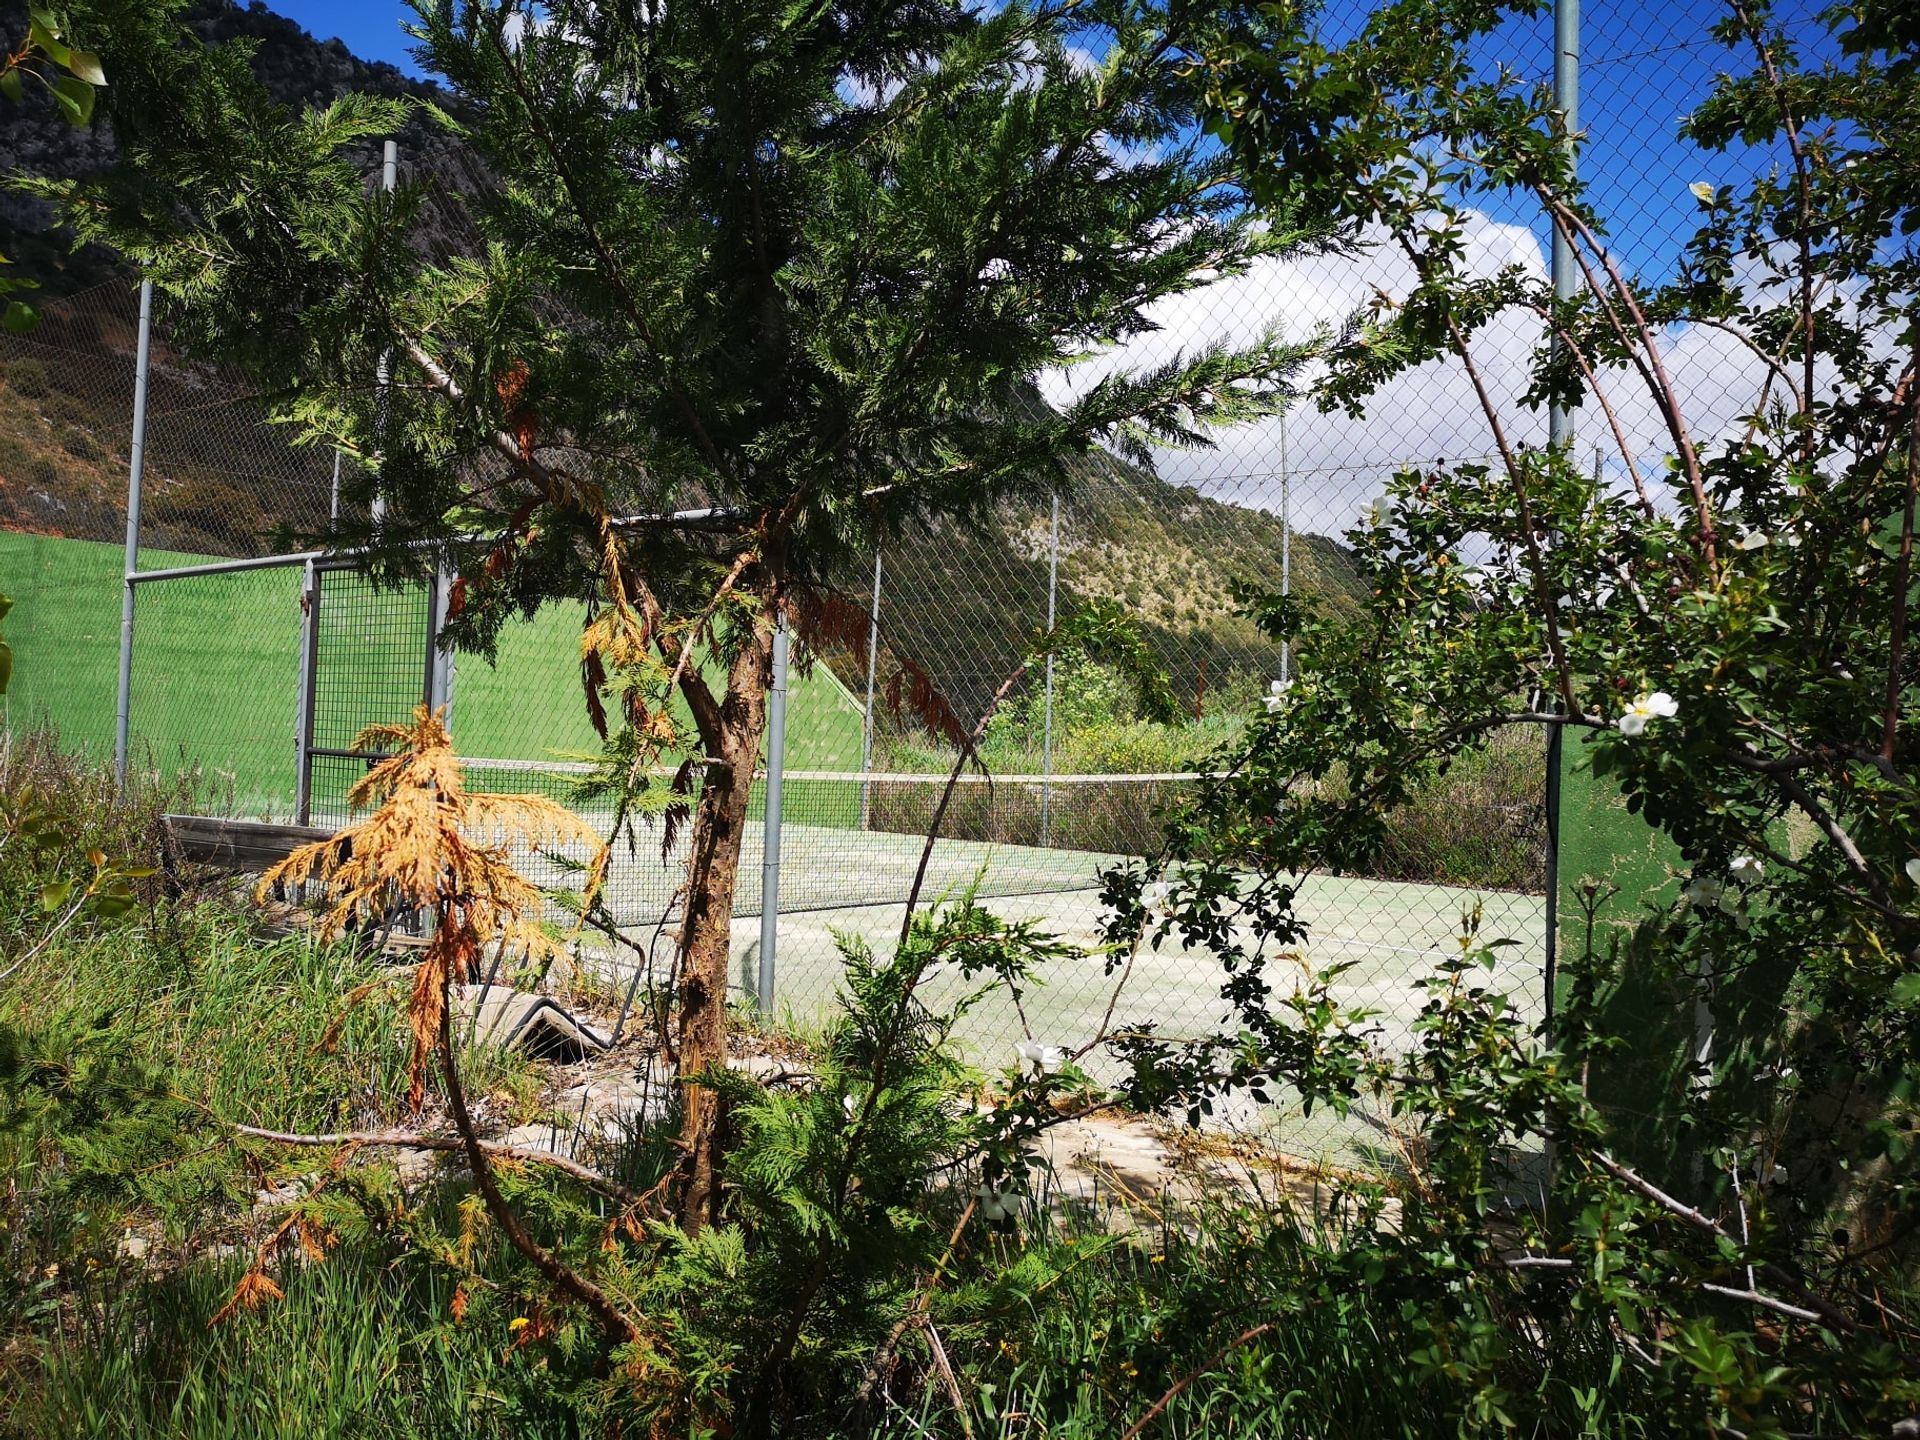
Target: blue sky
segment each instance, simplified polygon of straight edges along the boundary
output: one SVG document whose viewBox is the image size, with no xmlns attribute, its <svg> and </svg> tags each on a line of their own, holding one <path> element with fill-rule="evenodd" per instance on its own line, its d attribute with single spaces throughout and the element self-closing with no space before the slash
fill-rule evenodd
<svg viewBox="0 0 1920 1440">
<path fill-rule="evenodd" d="M 1615 226 L 1615 244 L 1634 263 L 1656 265 L 1671 259 L 1678 236 L 1691 230 L 1692 213 L 1676 202 L 1692 181 L 1733 179 L 1742 162 L 1707 158 L 1675 142 L 1678 121 L 1704 93 L 1713 72 L 1735 59 L 1707 36 L 1707 28 L 1726 11 L 1722 0 L 1674 0 L 1658 5 L 1587 0 L 1583 17 L 1582 118 L 1592 133 L 1585 169 L 1602 212 L 1625 218 Z M 419 77 L 400 25 L 411 13 L 401 0 L 272 0 L 271 7 L 323 39 L 337 37 L 362 58 L 383 60 Z M 1521 73 L 1545 79 L 1551 73 L 1551 21 L 1546 16 L 1511 29 L 1496 45 Z M 1812 37 L 1817 0 L 1780 0 L 1778 15 L 1795 33 Z M 1370 7 L 1353 0 L 1327 0 L 1329 16 L 1363 15 Z"/>
<path fill-rule="evenodd" d="M 1756 156 L 1708 156 L 1677 139 L 1680 121 L 1708 92 L 1718 69 L 1747 70 L 1752 59 L 1725 51 L 1707 32 L 1725 9 L 1722 0 L 1585 0 L 1581 121 L 1589 136 L 1581 164 L 1599 214 L 1609 217 L 1610 249 L 1647 279 L 1667 277 L 1701 217 L 1689 185 L 1750 180 Z M 1340 528 L 1350 521 L 1353 496 L 1375 494 L 1381 475 L 1413 457 L 1460 456 L 1485 448 L 1473 397 L 1458 374 L 1438 364 L 1402 377 L 1371 401 L 1365 420 L 1303 413 L 1290 424 L 1296 512 L 1312 528 Z M 1206 343 L 1244 324 L 1263 326 L 1274 316 L 1331 323 L 1365 302 L 1373 287 L 1399 289 L 1392 267 L 1325 259 L 1203 291 L 1161 316 L 1160 349 Z M 1745 413 L 1755 391 L 1747 356 L 1731 341 L 1704 331 L 1674 337 L 1668 365 L 1694 400 L 1701 433 L 1713 434 Z M 1271 422 L 1237 428 L 1216 450 L 1162 458 L 1164 476 L 1246 503 L 1267 503 L 1281 443 Z M 417 76 L 400 23 L 410 13 L 400 0 L 273 0 L 272 6 L 321 38 L 338 37 L 361 57 L 388 61 Z M 1544 271 L 1547 226 L 1523 196 L 1482 199 L 1487 219 L 1478 239 L 1491 264 L 1518 263 Z M 1503 60 L 1527 80 L 1549 80 L 1553 62 L 1550 14 L 1510 24 L 1485 44 L 1487 61 Z M 1524 323 L 1484 337 L 1480 359 L 1497 389 L 1518 397 L 1538 334 Z M 1813 17 L 1819 0 L 1777 0 L 1777 16 L 1795 37 L 1812 42 L 1821 32 Z M 1364 0 L 1324 0 L 1330 35 L 1351 30 L 1373 7 Z M 1654 454 L 1666 441 L 1653 416 L 1626 405 L 1626 425 Z M 1513 409 L 1509 422 L 1521 436 L 1545 428 L 1541 413 Z M 1132 366 L 1143 358 L 1129 351 L 1113 360 Z"/>
<path fill-rule="evenodd" d="M 412 42 L 400 31 L 401 22 L 412 18 L 412 12 L 398 0 L 275 0 L 266 7 L 297 22 L 318 39 L 340 38 L 361 59 L 385 61 L 418 78 L 422 74 L 408 52 Z"/>
</svg>

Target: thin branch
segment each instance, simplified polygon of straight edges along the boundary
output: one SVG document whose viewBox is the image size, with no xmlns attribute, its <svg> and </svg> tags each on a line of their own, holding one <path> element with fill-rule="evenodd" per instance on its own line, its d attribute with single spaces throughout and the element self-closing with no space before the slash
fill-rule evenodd
<svg viewBox="0 0 1920 1440">
<path fill-rule="evenodd" d="M 1698 1229 L 1739 1247 L 1739 1239 L 1710 1216 L 1673 1196 L 1603 1152 L 1595 1151 L 1590 1156 L 1594 1163 L 1632 1190 Z M 1785 1286 L 1814 1311 L 1814 1318 L 1847 1331 L 1858 1330 L 1858 1323 L 1830 1303 L 1810 1294 L 1788 1273 L 1776 1265 L 1764 1262 L 1759 1268 L 1776 1282 Z"/>
<path fill-rule="evenodd" d="M 1184 1376 L 1171 1387 L 1131 1426 L 1121 1435 L 1120 1440 L 1135 1440 L 1154 1419 L 1197 1379 L 1213 1367 L 1230 1351 L 1275 1328 L 1275 1322 L 1268 1321 L 1249 1328 L 1221 1346 L 1198 1368 Z"/>
<path fill-rule="evenodd" d="M 963 742 L 931 820 L 907 900 L 899 943 L 905 946 L 911 933 L 911 925 L 945 815 L 962 773 L 969 760 L 977 761 L 977 746 L 999 706 L 1029 670 L 1032 660 L 1025 659 L 1006 677 L 990 699 L 971 733 Z"/>
<path fill-rule="evenodd" d="M 1508 438 L 1495 405 L 1450 305 L 1445 316 L 1450 342 L 1471 383 L 1514 489 L 1537 595 L 1545 621 L 1546 638 L 1563 703 L 1570 712 L 1580 708 L 1573 694 L 1571 672 L 1555 621 L 1557 609 L 1533 521 L 1531 503 L 1519 459 Z M 1434 283 L 1429 259 L 1403 230 L 1395 236 L 1423 283 Z"/>
<path fill-rule="evenodd" d="M 1795 173 L 1799 219 L 1795 237 L 1799 254 L 1801 286 L 1800 304 L 1802 325 L 1805 335 L 1803 362 L 1804 379 L 1799 398 L 1799 414 L 1805 418 L 1810 409 L 1816 378 L 1816 319 L 1813 301 L 1815 276 L 1812 254 L 1812 222 L 1813 204 L 1809 175 L 1809 165 L 1800 129 L 1789 105 L 1771 47 L 1759 31 L 1744 0 L 1733 0 L 1733 9 L 1754 48 L 1779 113 L 1787 137 Z M 1818 440 L 1812 425 L 1803 426 L 1802 454 L 1805 465 L 1813 466 Z"/>
<path fill-rule="evenodd" d="M 1554 321 L 1549 308 L 1535 304 L 1529 307 L 1546 322 L 1554 334 L 1560 339 L 1587 382 L 1588 392 L 1599 402 L 1622 458 L 1627 467 L 1644 514 L 1650 520 L 1656 519 L 1656 513 L 1618 414 L 1579 344 L 1566 329 Z"/>
<path fill-rule="evenodd" d="M 1778 774 L 1773 777 L 1781 790 L 1805 813 L 1809 816 L 1838 848 L 1849 866 L 1879 903 L 1885 907 L 1890 903 L 1881 879 L 1869 864 L 1850 835 L 1840 823 L 1797 778 L 1790 774 Z"/>
<path fill-rule="evenodd" d="M 1596 296 L 1630 359 L 1641 374 L 1675 444 L 1691 490 L 1700 527 L 1702 551 L 1710 569 L 1716 566 L 1716 536 L 1699 459 L 1652 331 L 1618 267 L 1591 230 L 1559 197 L 1543 187 L 1535 187 L 1580 267 L 1590 291 Z M 1585 241 L 1605 269 L 1634 322 L 1639 338 L 1638 348 L 1628 334 L 1608 294 L 1575 236 Z"/>
<path fill-rule="evenodd" d="M 398 1148 L 442 1152 L 463 1151 L 467 1144 L 459 1136 L 431 1136 L 405 1131 L 356 1131 L 329 1133 L 286 1132 L 235 1123 L 232 1130 L 242 1135 L 279 1144 L 304 1147 L 352 1146 Z M 645 1197 L 600 1172 L 571 1159 L 549 1151 L 482 1141 L 479 1146 L 491 1159 L 550 1166 L 628 1205 L 638 1205 Z"/>
<path fill-rule="evenodd" d="M 569 202 L 636 332 L 652 352 L 662 378 L 694 440 L 717 476 L 729 474 L 724 456 L 708 432 L 693 401 L 674 374 L 668 356 L 658 340 L 631 287 L 625 267 L 589 211 L 579 185 L 548 122 L 546 114 L 527 90 L 525 75 L 497 29 L 491 36 L 502 67 L 519 99 L 530 129 L 551 161 Z"/>
<path fill-rule="evenodd" d="M 83 892 L 32 948 L 27 951 L 4 970 L 0 970 L 0 982 L 4 981 L 45 950 L 78 913 L 92 893 L 90 889 Z"/>
<path fill-rule="evenodd" d="M 642 1339 L 637 1325 L 623 1313 L 605 1291 L 540 1245 L 527 1230 L 498 1188 L 484 1142 L 479 1139 L 468 1111 L 452 1042 L 450 994 L 452 965 L 445 965 L 440 978 L 442 992 L 438 1044 L 450 1110 L 478 1190 L 488 1212 L 512 1245 L 560 1290 L 575 1299 L 593 1313 L 610 1336 L 618 1342 L 634 1343 Z M 444 913 L 440 916 L 443 926 L 452 923 Z"/>
<path fill-rule="evenodd" d="M 1701 1290 L 1725 1297 L 1746 1302 L 1789 1317 L 1813 1323 L 1820 1323 L 1825 1318 L 1819 1312 L 1800 1306 L 1794 1305 L 1763 1293 L 1751 1287 L 1743 1290 L 1712 1283 L 1703 1282 L 1698 1286 Z"/>
</svg>

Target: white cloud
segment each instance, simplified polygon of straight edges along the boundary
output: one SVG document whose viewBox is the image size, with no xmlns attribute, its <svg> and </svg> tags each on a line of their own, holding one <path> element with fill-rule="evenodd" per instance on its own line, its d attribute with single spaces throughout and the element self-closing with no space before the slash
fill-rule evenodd
<svg viewBox="0 0 1920 1440">
<path fill-rule="evenodd" d="M 1450 357 L 1395 377 L 1367 400 L 1362 417 L 1321 413 L 1305 400 L 1288 417 L 1217 431 L 1213 450 L 1159 452 L 1156 464 L 1163 478 L 1236 503 L 1277 508 L 1284 442 L 1294 512 L 1302 528 L 1335 534 L 1353 524 L 1359 509 L 1400 465 L 1495 455 L 1490 427 L 1465 367 Z M 1383 296 L 1397 300 L 1413 285 L 1412 265 L 1397 251 L 1375 243 L 1354 254 L 1259 260 L 1249 271 L 1149 308 L 1154 330 L 1079 365 L 1043 377 L 1042 390 L 1058 404 L 1115 370 L 1145 368 L 1214 343 L 1247 344 L 1275 325 L 1287 339 L 1304 340 L 1323 327 L 1334 327 Z M 1719 331 L 1690 326 L 1663 337 L 1663 357 L 1687 404 L 1689 425 L 1702 440 L 1730 433 L 1758 395 L 1765 368 L 1735 337 Z M 1533 316 L 1513 310 L 1476 333 L 1470 349 L 1509 441 L 1540 444 L 1547 435 L 1547 413 L 1520 404 L 1543 331 Z M 1487 277 L 1511 265 L 1544 282 L 1548 273 L 1542 237 L 1531 230 L 1468 212 L 1464 260 L 1470 272 Z M 1607 389 L 1637 456 L 1651 458 L 1671 447 L 1666 430 L 1635 375 L 1607 376 Z M 1590 403 L 1576 418 L 1577 446 L 1618 453 L 1600 408 Z"/>
</svg>

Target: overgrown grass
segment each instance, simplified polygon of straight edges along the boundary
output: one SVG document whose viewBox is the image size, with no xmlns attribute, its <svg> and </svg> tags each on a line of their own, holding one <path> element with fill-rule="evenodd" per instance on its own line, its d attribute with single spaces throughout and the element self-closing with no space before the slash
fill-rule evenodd
<svg viewBox="0 0 1920 1440">
<path fill-rule="evenodd" d="M 1494 1393 L 1550 1434 L 1629 1434 L 1632 1396 L 1587 1321 L 1527 1302 L 1523 1284 L 1450 1305 L 1452 1322 L 1490 1325 L 1504 1335 L 1498 1374 L 1450 1370 L 1431 1290 L 1375 1268 L 1377 1253 L 1297 1210 L 1210 1209 L 1129 1241 L 1029 1215 L 1020 1229 L 973 1224 L 934 1294 L 935 1330 L 908 1336 L 890 1399 L 855 1405 L 857 1378 L 926 1279 L 971 1180 L 946 1185 L 954 1116 L 971 1112 L 937 1057 L 888 1079 L 888 1134 L 841 1199 L 818 1178 L 841 1144 L 843 1103 L 858 1092 L 867 1030 L 827 1029 L 810 1037 L 821 1088 L 770 1094 L 737 1077 L 741 1136 L 728 1222 L 687 1243 L 669 1226 L 610 1272 L 657 1337 L 644 1357 L 608 1360 L 592 1331 L 543 1299 L 458 1177 L 401 1187 L 390 1164 L 354 1156 L 271 1269 L 284 1298 L 213 1324 L 278 1206 L 255 1207 L 256 1189 L 325 1170 L 324 1152 L 236 1142 L 229 1121 L 300 1130 L 367 1128 L 401 1122 L 406 1081 L 398 982 L 351 949 L 262 932 L 259 915 L 227 893 L 168 897 L 157 884 L 131 916 L 77 928 L 0 988 L 0 1026 L 23 1058 L 0 1092 L 0 1434 L 12 1436 L 551 1436 L 626 1433 L 741 1415 L 747 1381 L 793 1313 L 808 1317 L 773 1372 L 791 1435 L 1115 1437 L 1178 1388 L 1143 1434 L 1169 1436 L 1421 1436 L 1498 1428 L 1484 1408 Z M 45 750 L 5 775 L 63 805 L 92 807 L 77 823 L 91 840 L 145 853 L 166 795 L 103 796 L 100 776 Z M 612 1216 L 563 1199 L 547 1176 L 503 1169 L 502 1180 L 536 1234 L 585 1265 L 609 1244 Z M 529 1108 L 538 1079 L 523 1062 L 469 1054 L 470 1089 L 506 1120 Z M 636 1133 L 592 1159 L 636 1190 L 653 1184 L 668 1162 L 659 1133 Z M 29 925 L 30 860 L 0 850 L 0 903 L 16 926 Z M 954 1370 L 957 1408 L 927 1342 L 936 1333 Z M 881 965 L 861 972 L 884 990 L 894 972 Z"/>
<path fill-rule="evenodd" d="M 204 1256 L 248 1248 L 270 1216 L 254 1209 L 256 1191 L 313 1169 L 315 1152 L 279 1150 L 236 1135 L 233 1123 L 306 1131 L 387 1125 L 402 1117 L 407 1080 L 399 1009 L 405 982 L 348 945 L 319 945 L 307 933 L 268 934 L 240 888 L 195 889 L 180 875 L 154 875 L 131 913 L 107 921 L 83 917 L 32 953 L 51 918 L 38 901 L 43 876 L 59 861 L 15 836 L 0 852 L 0 970 L 28 956 L 0 985 L 0 1387 L 27 1383 L 38 1349 L 99 1345 L 110 1326 L 135 1323 L 125 1308 L 164 1318 L 174 1301 L 146 1288 L 145 1275 L 205 1270 Z M 43 739 L 10 737 L 0 752 L 0 792 L 15 802 L 30 793 L 63 821 L 64 853 L 94 849 L 150 863 L 162 861 L 159 815 L 181 798 L 178 786 L 115 794 L 110 776 L 64 755 Z M 531 1109 L 533 1085 L 526 1061 L 481 1049 L 466 1058 L 471 1090 L 507 1118 Z M 145 1253 L 144 1265 L 125 1258 L 129 1236 Z"/>
<path fill-rule="evenodd" d="M 1204 771 L 1217 765 L 1243 729 L 1242 717 L 1217 715 L 1195 724 L 1174 726 L 1138 720 L 1091 725 L 1066 736 L 1054 759 L 1058 776 L 1115 775 L 1114 781 L 1046 787 L 1028 781 L 994 786 L 970 782 L 956 790 L 941 831 L 950 838 L 1133 855 L 1154 854 L 1163 834 L 1163 816 L 1191 793 L 1195 782 L 1147 777 Z M 1541 893 L 1545 884 L 1545 758 L 1538 737 L 1518 729 L 1496 733 L 1482 749 L 1460 756 L 1446 773 L 1384 819 L 1384 842 L 1361 873 L 1370 878 Z M 941 795 L 938 785 L 877 781 L 871 787 L 872 828 L 906 834 L 924 833 Z M 1022 777 L 1039 773 L 1040 754 L 1007 737 L 988 737 L 979 754 L 991 775 Z M 943 772 L 952 766 L 952 752 L 898 742 L 884 757 L 883 769 L 912 773 Z"/>
<path fill-rule="evenodd" d="M 956 1408 L 923 1338 L 917 1394 L 896 1395 L 878 1432 L 892 1440 L 931 1436 L 1052 1440 L 1114 1440 L 1140 1421 L 1142 1438 L 1194 1440 L 1356 1440 L 1498 1433 L 1507 1428 L 1489 1404 L 1489 1389 L 1505 1397 L 1524 1434 L 1633 1436 L 1666 1432 L 1637 1414 L 1634 1379 L 1616 1371 L 1603 1317 L 1570 1316 L 1546 1300 L 1533 1306 L 1522 1285 L 1491 1287 L 1477 1298 L 1475 1278 L 1462 1274 L 1459 1294 L 1445 1301 L 1380 1268 L 1374 1252 L 1328 1219 L 1281 1200 L 1270 1206 L 1211 1204 L 1174 1216 L 1126 1240 L 1042 1221 L 1022 1237 L 1002 1238 L 938 1306 L 940 1347 L 955 1373 L 962 1401 Z M 1454 1365 L 1448 1355 L 1447 1326 L 1458 1322 L 1505 1329 L 1504 1360 L 1494 1373 Z"/>
<path fill-rule="evenodd" d="M 452 1308 L 454 1285 L 392 1245 L 363 1240 L 284 1276 L 285 1299 L 218 1325 L 210 1323 L 240 1278 L 241 1266 L 231 1261 L 195 1264 L 127 1289 L 100 1306 L 83 1330 L 58 1337 L 44 1350 L 2 1433 L 42 1440 L 81 1435 L 129 1440 L 307 1440 L 311 1437 L 566 1437 L 580 1434 L 572 1382 L 562 1380 L 543 1348 L 513 1352 L 512 1318 L 497 1312 L 456 1321 Z"/>
</svg>

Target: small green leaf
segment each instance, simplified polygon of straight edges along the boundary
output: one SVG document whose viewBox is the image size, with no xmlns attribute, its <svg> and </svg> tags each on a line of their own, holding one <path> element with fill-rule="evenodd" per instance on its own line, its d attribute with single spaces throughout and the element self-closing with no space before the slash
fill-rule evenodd
<svg viewBox="0 0 1920 1440">
<path fill-rule="evenodd" d="M 71 878 L 47 883 L 40 889 L 40 903 L 44 911 L 51 912 L 56 910 L 66 902 L 73 889 L 74 883 Z"/>
<path fill-rule="evenodd" d="M 0 312 L 0 327 L 11 333 L 22 333 L 32 327 L 36 318 L 36 313 L 31 306 L 19 301 L 9 301 Z"/>
<path fill-rule="evenodd" d="M 13 663 L 13 655 L 10 647 L 4 640 L 0 640 L 0 697 L 4 697 L 8 691 Z"/>
<path fill-rule="evenodd" d="M 1891 996 L 1895 1003 L 1904 1007 L 1920 1004 L 1920 972 L 1901 976 L 1891 987 Z"/>
<path fill-rule="evenodd" d="M 29 34 L 29 44 L 46 54 L 56 65 L 66 67 L 71 64 L 72 51 L 60 39 L 51 13 L 41 10 L 35 10 L 30 21 Z"/>
<path fill-rule="evenodd" d="M 22 99 L 23 89 L 20 71 L 16 69 L 9 69 L 0 74 L 0 95 L 16 103 Z"/>
<path fill-rule="evenodd" d="M 92 86 L 98 87 L 107 85 L 105 72 L 97 55 L 93 52 L 72 50 L 67 64 L 68 68 L 76 78 Z"/>
<path fill-rule="evenodd" d="M 51 83 L 52 91 L 61 108 L 71 123 L 77 127 L 85 126 L 91 120 L 95 99 L 95 92 L 92 86 L 69 75 L 56 75 Z"/>
</svg>

